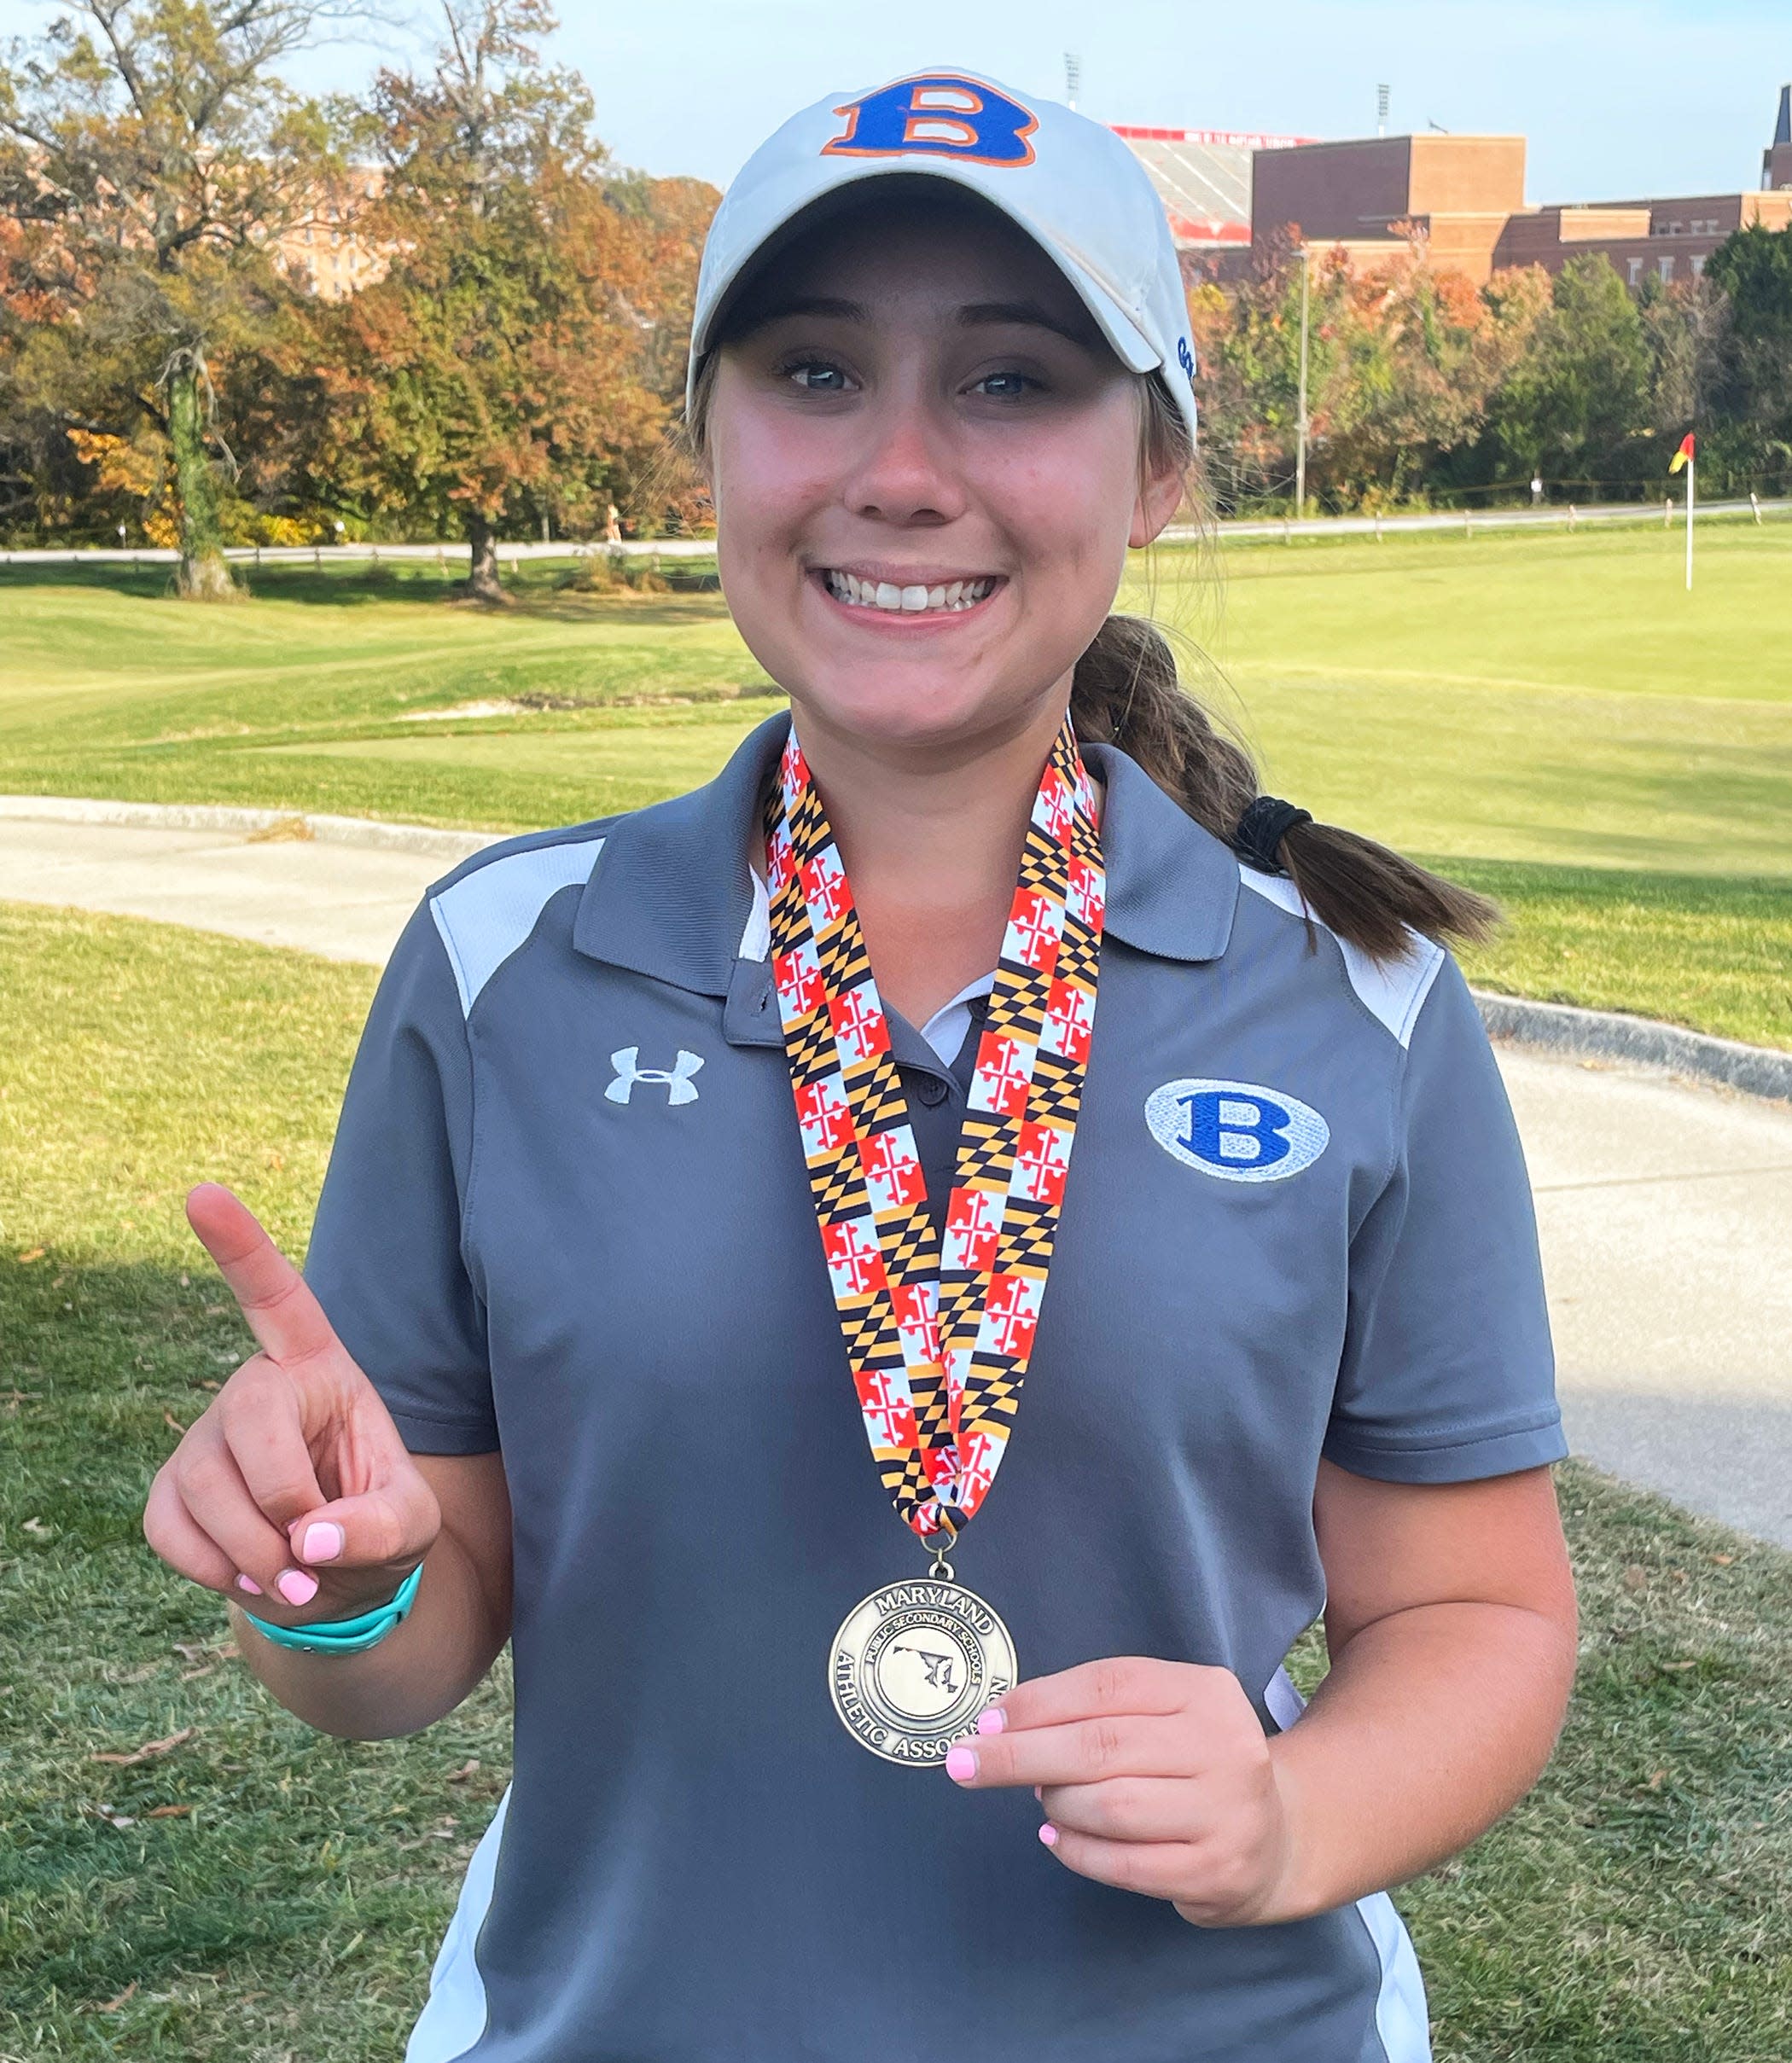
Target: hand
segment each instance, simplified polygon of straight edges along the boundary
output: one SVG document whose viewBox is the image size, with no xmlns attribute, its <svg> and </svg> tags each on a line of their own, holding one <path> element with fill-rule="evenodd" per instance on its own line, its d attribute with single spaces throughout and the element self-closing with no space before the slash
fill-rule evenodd
<svg viewBox="0 0 1792 2063">
<path fill-rule="evenodd" d="M 1032 1785 L 1048 1816 L 1040 1835 L 1065 1865 L 1100 1882 L 1171 1901 L 1185 1921 L 1207 1926 L 1259 1924 L 1294 1916 L 1283 1891 L 1291 1871 L 1291 1829 L 1264 1729 L 1236 1677 L 1225 1669 L 1137 1657 L 1097 1660 L 1020 1683 L 980 1717 L 978 1737 L 951 1750 L 947 1771 L 966 1788 Z"/>
<path fill-rule="evenodd" d="M 410 1457 L 380 1395 L 343 1346 L 309 1287 L 252 1213 L 227 1188 L 206 1183 L 188 1194 L 188 1220 L 215 1261 L 262 1347 L 232 1374 L 154 1477 L 143 1513 L 143 1533 L 153 1549 L 179 1572 L 281 1625 L 350 1617 L 388 1601 L 437 1538 L 442 1520 L 435 1495 Z"/>
</svg>

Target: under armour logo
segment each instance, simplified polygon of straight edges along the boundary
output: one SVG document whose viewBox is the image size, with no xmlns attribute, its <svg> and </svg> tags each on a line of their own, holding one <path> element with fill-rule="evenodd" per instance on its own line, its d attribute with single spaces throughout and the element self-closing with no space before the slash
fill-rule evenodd
<svg viewBox="0 0 1792 2063">
<path fill-rule="evenodd" d="M 628 1105 L 633 1087 L 638 1083 L 661 1084 L 668 1089 L 668 1104 L 674 1106 L 697 1101 L 698 1091 L 692 1078 L 705 1063 L 702 1056 L 680 1049 L 672 1069 L 638 1067 L 638 1047 L 631 1047 L 614 1052 L 610 1057 L 616 1077 L 604 1089 L 607 1100 Z"/>
</svg>

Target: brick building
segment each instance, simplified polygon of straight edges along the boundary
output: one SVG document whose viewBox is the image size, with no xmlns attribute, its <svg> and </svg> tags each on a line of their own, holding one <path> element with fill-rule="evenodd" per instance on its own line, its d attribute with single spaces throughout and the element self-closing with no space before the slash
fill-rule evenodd
<svg viewBox="0 0 1792 2063">
<path fill-rule="evenodd" d="M 1524 206 L 1525 142 L 1522 137 L 1427 134 L 1311 144 L 1258 158 L 1254 184 L 1253 240 L 1259 242 L 1278 228 L 1297 224 L 1304 241 L 1312 247 L 1342 246 L 1360 270 L 1400 259 L 1408 247 L 1407 236 L 1394 225 L 1410 224 L 1424 234 L 1434 261 L 1484 282 L 1492 269 L 1492 253 L 1510 218 Z"/>
<path fill-rule="evenodd" d="M 1254 160 L 1252 246 L 1292 224 L 1312 250 L 1341 246 L 1354 270 L 1366 271 L 1405 261 L 1414 232 L 1424 236 L 1432 260 L 1483 283 L 1495 269 L 1535 264 L 1554 274 L 1578 255 L 1602 252 L 1632 288 L 1650 276 L 1669 282 L 1697 277 L 1712 253 L 1736 230 L 1756 224 L 1777 230 L 1792 226 L 1792 87 L 1781 91 L 1776 137 L 1764 154 L 1762 191 L 1531 207 L 1524 203 L 1525 138 L 1435 134 L 1309 144 L 1260 155 Z M 1222 278 L 1242 269 L 1240 259 L 1223 258 L 1214 269 Z"/>
<path fill-rule="evenodd" d="M 376 282 L 387 270 L 387 254 L 366 235 L 365 212 L 383 189 L 384 174 L 375 167 L 356 167 L 316 195 L 304 218 L 283 227 L 273 242 L 282 270 L 307 292 L 326 299 L 339 299 Z"/>
</svg>

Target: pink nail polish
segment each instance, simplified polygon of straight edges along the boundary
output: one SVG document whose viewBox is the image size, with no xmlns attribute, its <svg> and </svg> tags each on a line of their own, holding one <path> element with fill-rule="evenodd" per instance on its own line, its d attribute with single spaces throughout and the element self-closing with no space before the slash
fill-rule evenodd
<svg viewBox="0 0 1792 2063">
<path fill-rule="evenodd" d="M 977 1768 L 976 1758 L 971 1751 L 963 1746 L 955 1746 L 948 1752 L 945 1764 L 946 1772 L 954 1781 L 963 1782 L 968 1781 L 975 1775 Z"/>
<path fill-rule="evenodd" d="M 304 1571 L 290 1569 L 282 1572 L 276 1581 L 276 1589 L 288 1603 L 296 1607 L 307 1603 L 317 1593 L 319 1586 L 316 1578 Z"/>
<path fill-rule="evenodd" d="M 1042 1824 L 1039 1829 L 1039 1838 L 1044 1844 L 1049 1847 L 1054 1847 L 1059 1839 L 1058 1831 L 1054 1825 L 1048 1822 Z"/>
<path fill-rule="evenodd" d="M 343 1552 L 344 1535 L 342 1526 L 334 1522 L 313 1522 L 307 1527 L 300 1552 L 306 1561 L 326 1561 L 339 1556 Z"/>
<path fill-rule="evenodd" d="M 256 1595 L 263 1595 L 262 1587 L 246 1574 L 239 1573 L 236 1579 L 237 1585 L 245 1591 Z"/>
<path fill-rule="evenodd" d="M 978 1717 L 975 1730 L 980 1736 L 1001 1733 L 1005 1727 L 1005 1715 L 998 1706 L 992 1706 L 985 1710 Z"/>
</svg>

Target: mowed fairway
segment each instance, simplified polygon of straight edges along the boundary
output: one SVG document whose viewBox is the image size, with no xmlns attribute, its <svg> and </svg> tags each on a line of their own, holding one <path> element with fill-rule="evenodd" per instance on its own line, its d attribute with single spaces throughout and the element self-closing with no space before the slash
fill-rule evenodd
<svg viewBox="0 0 1792 2063">
<path fill-rule="evenodd" d="M 1161 550 L 1121 596 L 1179 636 L 1190 682 L 1258 754 L 1267 786 L 1326 816 L 1384 839 L 1498 897 L 1513 920 L 1493 946 L 1462 956 L 1472 979 L 1512 991 L 1655 1014 L 1732 1036 L 1792 1047 L 1792 544 L 1779 525 L 1714 524 L 1702 536 L 1698 588 L 1683 592 L 1679 534 L 1658 529 L 1417 538 Z M 527 828 L 628 808 L 699 782 L 778 700 L 713 595 L 589 596 L 556 587 L 551 569 L 532 569 L 515 609 L 490 614 L 446 605 L 435 569 L 252 574 L 254 598 L 227 610 L 194 610 L 163 598 L 161 577 L 0 572 L 0 790 L 311 807 L 427 822 Z"/>
</svg>

